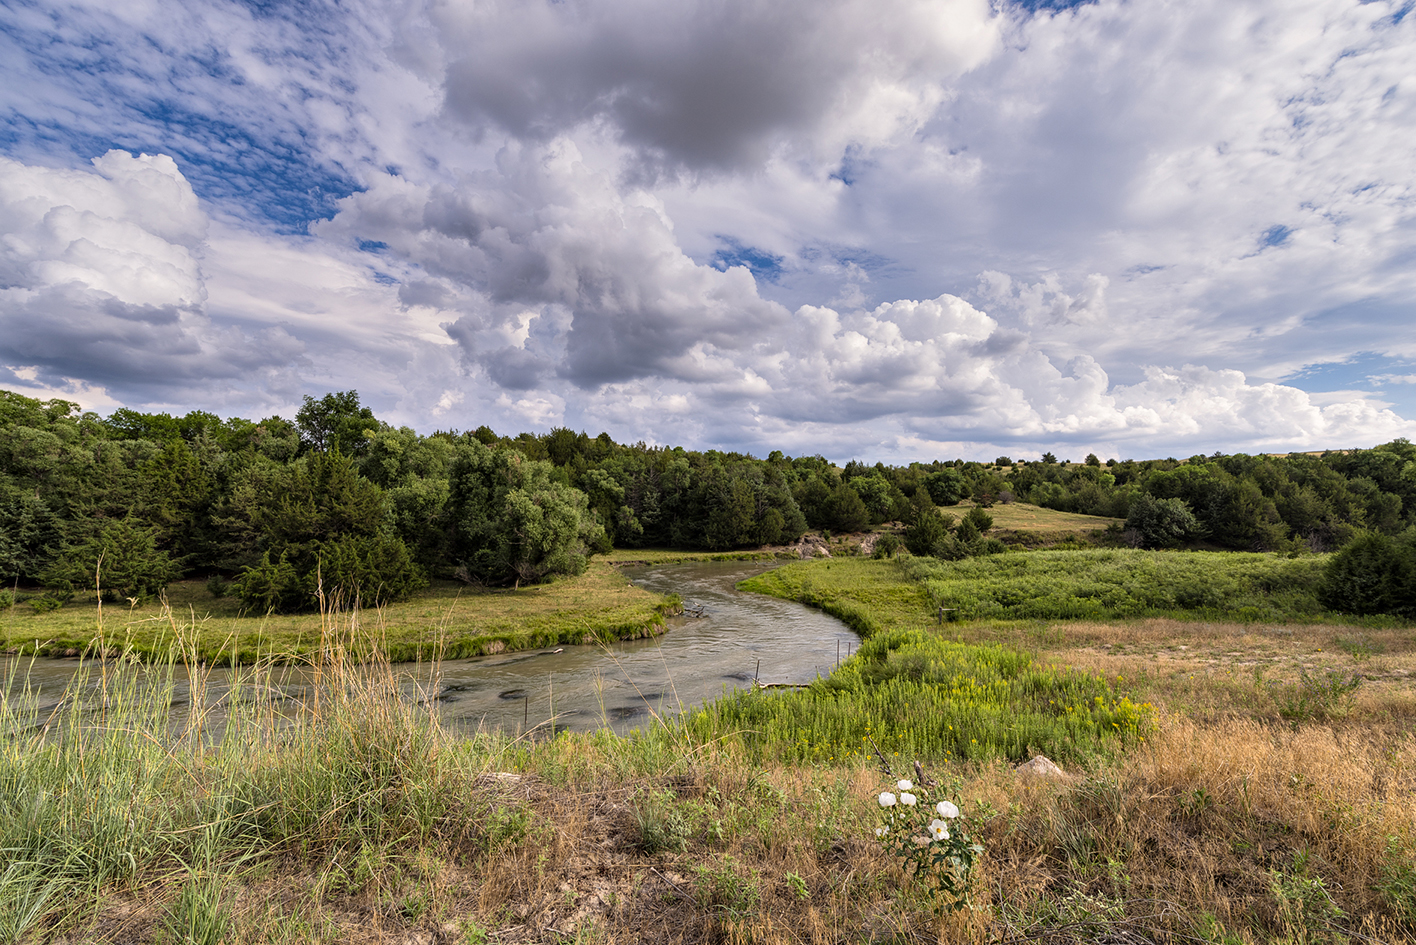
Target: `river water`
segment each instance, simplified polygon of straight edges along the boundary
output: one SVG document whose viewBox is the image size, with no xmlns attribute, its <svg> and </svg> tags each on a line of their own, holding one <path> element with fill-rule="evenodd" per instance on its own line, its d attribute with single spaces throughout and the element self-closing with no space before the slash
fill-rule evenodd
<svg viewBox="0 0 1416 945">
<path fill-rule="evenodd" d="M 434 704 L 445 723 L 464 730 L 500 728 L 509 732 L 611 728 L 621 734 L 702 704 L 730 690 L 750 687 L 755 677 L 764 683 L 804 683 L 830 672 L 858 643 L 858 637 L 837 619 L 795 603 L 735 590 L 735 583 L 771 567 L 760 562 L 670 563 L 622 569 L 629 580 L 655 593 L 679 592 L 687 609 L 704 615 L 669 618 L 667 632 L 661 637 L 602 646 L 567 646 L 427 665 L 404 664 L 394 667 L 407 697 Z M 26 659 L 15 666 L 44 704 L 56 701 L 75 674 L 76 660 Z M 275 669 L 272 683 L 289 699 L 302 700 L 310 684 L 307 669 Z M 174 721 L 188 712 L 192 686 L 180 668 L 172 696 Z M 229 669 L 205 670 L 207 699 L 220 699 L 229 679 Z"/>
</svg>

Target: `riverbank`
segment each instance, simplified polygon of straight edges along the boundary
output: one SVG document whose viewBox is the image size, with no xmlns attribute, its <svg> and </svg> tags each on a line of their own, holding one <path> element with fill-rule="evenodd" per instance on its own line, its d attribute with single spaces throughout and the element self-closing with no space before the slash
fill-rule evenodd
<svg viewBox="0 0 1416 945">
<path fill-rule="evenodd" d="M 331 622 L 320 614 L 254 615 L 243 613 L 236 600 L 211 596 L 204 582 L 187 581 L 170 584 L 164 601 L 156 600 L 130 606 L 98 605 L 92 594 L 79 594 L 59 609 L 41 613 L 22 603 L 0 611 L 0 650 L 27 655 L 76 656 L 100 646 L 109 652 L 131 652 L 149 660 L 163 660 L 180 641 L 184 657 L 211 664 L 309 661 L 324 648 L 344 647 L 360 658 L 376 654 L 393 662 L 463 658 L 550 646 L 636 639 L 663 633 L 665 616 L 678 612 L 680 602 L 672 595 L 655 595 L 631 585 L 612 563 L 596 558 L 583 575 L 517 589 L 472 587 L 441 581 L 405 602 L 360 611 L 345 635 L 330 635 Z"/>
</svg>

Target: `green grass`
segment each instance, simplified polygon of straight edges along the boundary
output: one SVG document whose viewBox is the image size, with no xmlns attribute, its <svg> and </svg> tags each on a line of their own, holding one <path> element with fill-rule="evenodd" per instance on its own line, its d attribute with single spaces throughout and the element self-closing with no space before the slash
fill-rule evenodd
<svg viewBox="0 0 1416 945">
<path fill-rule="evenodd" d="M 929 594 L 919 583 L 910 579 L 896 562 L 861 558 L 837 558 L 790 563 L 739 583 L 740 589 L 800 602 L 820 608 L 841 619 L 865 639 L 884 628 L 920 628 L 933 624 Z"/>
<path fill-rule="evenodd" d="M 1020 502 L 996 504 L 985 510 L 993 517 L 995 529 L 1019 532 L 1087 532 L 1125 523 L 1123 519 L 1060 511 Z M 953 512 L 960 517 L 975 503 L 964 501 L 957 506 L 945 507 L 944 511 Z"/>
<path fill-rule="evenodd" d="M 1000 555 L 949 562 L 926 558 L 906 559 L 899 566 L 930 600 L 954 619 L 1119 619 L 1147 616 L 1185 616 L 1247 620 L 1310 620 L 1325 613 L 1314 595 L 1326 558 L 1214 552 L 1167 552 L 1112 550 L 1047 551 Z"/>
<path fill-rule="evenodd" d="M 1038 751 L 1056 760 L 1084 761 L 1144 738 L 1155 722 L 1150 704 L 1137 705 L 1094 672 L 1041 663 L 1021 650 L 984 643 L 991 625 L 1000 633 L 1047 620 L 1083 619 L 1097 621 L 1150 617 L 1245 621 L 1308 621 L 1329 617 L 1313 597 L 1324 559 L 1242 554 L 1089 550 L 1012 553 L 949 562 L 930 558 L 840 559 L 791 563 L 743 582 L 740 588 L 813 605 L 842 619 L 866 640 L 859 652 L 828 678 L 795 693 L 735 693 L 693 714 L 687 723 L 697 738 L 735 737 L 759 757 L 830 763 L 880 752 L 941 760 L 1022 759 Z M 958 640 L 963 630 L 976 642 Z"/>
<path fill-rule="evenodd" d="M 481 814 L 465 787 L 486 766 L 475 741 L 461 742 L 461 754 L 424 712 L 394 696 L 386 663 L 362 668 L 338 661 L 327 666 L 320 697 L 304 704 L 287 704 L 260 669 L 237 679 L 218 725 L 205 711 L 190 712 L 184 724 L 168 719 L 174 696 L 172 660 L 144 671 L 126 657 L 100 664 L 85 662 L 56 708 L 10 685 L 0 703 L 0 865 L 0 935 L 17 942 L 46 918 L 74 917 L 75 903 L 99 900 L 103 890 L 168 877 L 179 890 L 163 922 L 176 941 L 218 941 L 228 920 L 220 892 L 253 858 L 282 856 L 308 862 L 342 858 L 351 851 L 447 835 L 475 834 Z M 190 704 L 209 707 L 199 673 Z"/>
<path fill-rule="evenodd" d="M 307 660 L 322 649 L 336 645 L 353 646 L 360 657 L 377 654 L 394 662 L 466 657 L 559 644 L 574 644 L 638 638 L 662 632 L 664 615 L 677 609 L 678 601 L 634 587 L 612 565 L 597 558 L 582 576 L 516 589 L 471 588 L 444 581 L 415 595 L 410 601 L 359 612 L 349 638 L 330 639 L 320 614 L 246 615 L 233 598 L 212 598 L 202 582 L 179 582 L 168 587 L 167 600 L 122 607 L 106 604 L 100 609 L 92 595 L 79 595 L 59 609 L 41 614 L 24 602 L 0 612 L 0 646 L 13 653 L 75 656 L 99 644 L 115 652 L 128 651 L 156 660 L 168 654 L 180 633 L 174 614 L 194 629 L 181 632 L 199 660 L 212 663 Z"/>
<path fill-rule="evenodd" d="M 956 643 L 922 630 L 888 630 L 875 635 L 833 675 L 797 692 L 740 692 L 728 695 L 688 716 L 684 723 L 696 740 L 735 737 L 755 756 L 785 761 L 829 764 L 873 757 L 877 750 L 894 763 L 917 758 L 939 763 L 1004 758 L 1020 761 L 1039 753 L 1067 763 L 1083 761 L 1144 738 L 1153 728 L 1153 711 L 1116 693 L 1099 677 L 1035 663 L 1028 654 L 1004 648 Z"/>
<path fill-rule="evenodd" d="M 1070 762 L 1109 752 L 1145 736 L 1153 724 L 1151 707 L 1135 705 L 1098 677 L 1035 663 L 1028 654 L 1003 647 L 965 644 L 946 639 L 933 628 L 937 611 L 927 589 L 897 562 L 858 559 L 793 563 L 742 582 L 740 588 L 810 604 L 842 619 L 866 640 L 858 652 L 829 677 L 795 693 L 746 692 L 727 696 L 689 716 L 685 723 L 696 738 L 733 737 L 759 757 L 829 763 L 880 753 L 939 761 L 999 758 L 1022 759 L 1039 752 Z"/>
</svg>

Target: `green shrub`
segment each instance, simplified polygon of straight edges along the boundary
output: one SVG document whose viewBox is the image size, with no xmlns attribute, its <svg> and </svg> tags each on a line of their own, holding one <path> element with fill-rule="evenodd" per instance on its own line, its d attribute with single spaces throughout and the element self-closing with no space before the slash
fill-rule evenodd
<svg viewBox="0 0 1416 945">
<path fill-rule="evenodd" d="M 257 565 L 248 568 L 231 585 L 231 592 L 248 607 L 262 613 L 277 613 L 298 611 L 315 605 L 306 595 L 301 575 L 283 552 L 273 560 L 268 550 Z"/>
<path fill-rule="evenodd" d="M 682 806 L 672 791 L 656 791 L 641 797 L 633 806 L 633 813 L 639 832 L 639 847 L 644 853 L 653 854 L 665 852 L 684 852 L 691 832 L 691 826 Z"/>
<path fill-rule="evenodd" d="M 1363 680 L 1358 674 L 1347 674 L 1331 669 L 1310 673 L 1304 668 L 1298 681 L 1291 684 L 1271 682 L 1268 688 L 1279 713 L 1285 719 L 1296 722 L 1315 720 L 1323 721 L 1346 716 L 1351 710 L 1355 692 Z"/>
<path fill-rule="evenodd" d="M 979 506 L 973 506 L 964 517 L 964 521 L 970 523 L 981 534 L 985 533 L 994 526 L 994 517 Z"/>
<path fill-rule="evenodd" d="M 1416 616 L 1416 533 L 1409 532 L 1398 538 L 1375 532 L 1362 532 L 1328 561 L 1318 592 L 1319 598 L 1327 606 L 1339 612 L 1363 615 L 1384 613 L 1408 617 Z"/>
<path fill-rule="evenodd" d="M 1126 530 L 1135 536 L 1136 543 L 1145 548 L 1172 547 L 1203 537 L 1203 529 L 1186 502 L 1179 498 L 1156 498 L 1147 493 L 1141 493 L 1132 502 L 1126 520 Z"/>
<path fill-rule="evenodd" d="M 1416 929 L 1416 851 L 1399 836 L 1391 835 L 1387 839 L 1381 871 L 1382 881 L 1375 887 L 1407 928 Z"/>
<path fill-rule="evenodd" d="M 895 557 L 905 545 L 897 534 L 888 533 L 883 535 L 877 540 L 872 553 L 873 559 L 886 559 Z"/>
<path fill-rule="evenodd" d="M 319 607 L 323 598 L 377 607 L 392 601 L 405 600 L 428 583 L 423 571 L 413 560 L 402 540 L 389 534 L 369 537 L 351 536 L 288 549 L 274 557 L 267 551 L 258 564 L 248 568 L 229 588 L 248 607 L 263 612 L 292 612 Z"/>
<path fill-rule="evenodd" d="M 950 538 L 951 518 L 941 514 L 931 505 L 918 509 L 913 523 L 909 525 L 904 534 L 904 544 L 913 555 L 929 556 L 938 554 L 941 548 Z"/>
<path fill-rule="evenodd" d="M 34 598 L 29 601 L 30 605 L 37 614 L 49 613 L 59 609 L 73 597 L 72 592 L 65 592 L 61 593 L 46 593 Z"/>
<path fill-rule="evenodd" d="M 416 566 L 403 540 L 390 535 L 378 535 L 365 538 L 348 538 L 319 543 L 313 548 L 318 570 L 307 578 L 307 589 L 316 596 L 322 586 L 327 596 L 332 591 L 364 605 L 380 606 L 391 601 L 407 600 L 416 591 L 428 585 L 421 567 Z M 308 584 L 312 575 L 318 583 Z"/>
<path fill-rule="evenodd" d="M 72 544 L 65 544 L 48 568 L 41 573 L 40 580 L 45 586 L 67 590 L 100 588 L 104 597 L 110 600 L 133 598 L 141 600 L 160 595 L 169 583 L 179 575 L 180 569 L 167 553 L 156 547 L 156 529 L 143 526 L 130 519 L 115 519 L 101 523 L 87 538 Z"/>
</svg>

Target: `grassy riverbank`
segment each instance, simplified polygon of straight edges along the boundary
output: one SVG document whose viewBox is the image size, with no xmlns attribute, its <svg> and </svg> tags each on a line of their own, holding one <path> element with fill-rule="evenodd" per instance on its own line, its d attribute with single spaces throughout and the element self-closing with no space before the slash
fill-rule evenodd
<svg viewBox="0 0 1416 945">
<path fill-rule="evenodd" d="M 939 624 L 926 577 L 890 562 L 834 560 L 789 567 L 753 580 L 814 599 L 850 620 L 868 639 L 836 676 L 799 693 L 750 693 L 624 739 L 604 733 L 547 738 L 463 737 L 442 728 L 428 710 L 395 698 L 397 666 L 327 661 L 322 696 L 297 705 L 276 697 L 251 668 L 224 728 L 201 715 L 174 731 L 167 719 L 168 694 L 137 689 L 133 667 L 96 667 L 59 710 L 11 696 L 1 706 L 0 942 L 453 942 L 1007 942 L 1416 943 L 1416 638 L 1410 627 L 1158 617 L 1098 621 L 990 620 Z M 970 888 L 973 908 L 940 915 L 922 886 L 876 842 L 877 794 L 916 762 L 960 808 L 984 851 Z M 1014 716 L 1044 733 L 1073 726 L 1055 750 L 1068 775 L 1036 781 L 1013 770 L 1018 746 L 999 739 Z M 910 698 L 915 710 L 883 709 L 867 720 L 890 774 L 872 748 L 852 753 L 855 717 L 875 700 Z M 325 638 L 351 638 L 372 622 L 357 613 L 325 616 Z M 1129 737 L 1095 726 L 1125 698 L 1139 714 Z M 178 614 L 169 620 L 181 637 L 194 631 Z"/>
<path fill-rule="evenodd" d="M 0 647 L 15 653 L 72 656 L 100 644 L 115 652 L 132 652 L 150 659 L 164 657 L 182 635 L 186 649 L 208 663 L 308 660 L 325 646 L 352 646 L 359 657 L 376 653 L 392 661 L 450 659 L 547 646 L 640 638 L 662 632 L 664 614 L 676 611 L 679 601 L 634 587 L 610 564 L 597 558 L 583 575 L 517 589 L 469 587 L 445 581 L 416 594 L 410 601 L 362 611 L 344 639 L 328 637 L 329 625 L 319 614 L 259 615 L 243 613 L 235 599 L 213 597 L 202 582 L 180 582 L 169 586 L 165 601 L 151 601 L 133 606 L 98 605 L 92 594 L 78 595 L 60 609 L 41 613 L 23 603 L 0 612 Z"/>
</svg>

